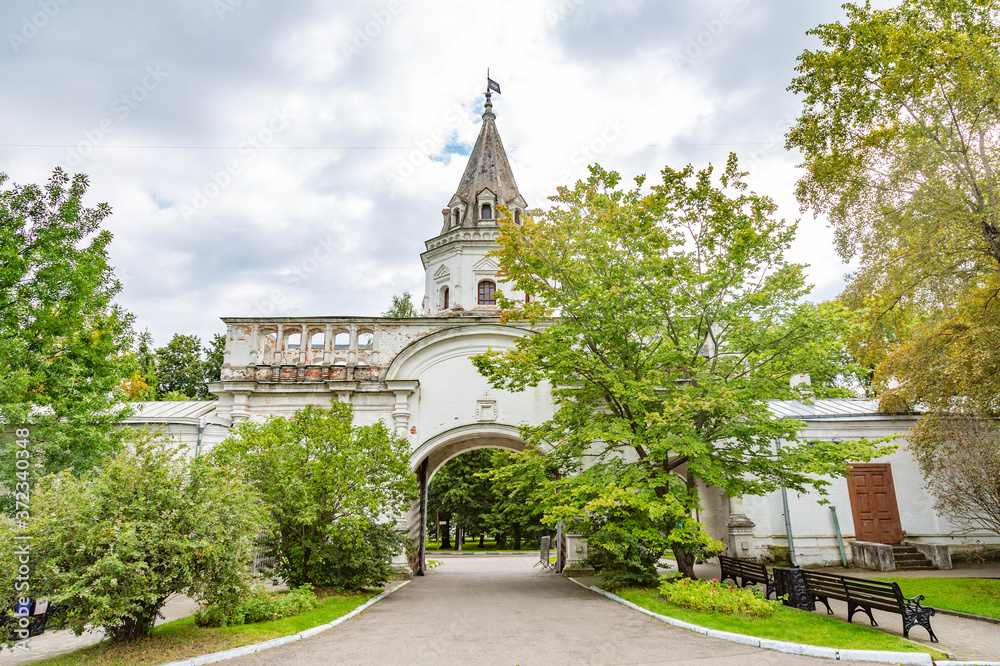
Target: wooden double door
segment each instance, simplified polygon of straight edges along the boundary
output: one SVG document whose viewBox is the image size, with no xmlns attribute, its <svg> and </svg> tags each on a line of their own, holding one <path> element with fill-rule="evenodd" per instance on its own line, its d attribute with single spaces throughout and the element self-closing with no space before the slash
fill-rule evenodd
<svg viewBox="0 0 1000 666">
<path fill-rule="evenodd" d="M 875 464 L 851 464 L 847 479 L 854 522 L 856 539 L 861 541 L 891 544 L 900 544 L 904 536 L 901 525 L 890 465 L 885 463 Z"/>
</svg>

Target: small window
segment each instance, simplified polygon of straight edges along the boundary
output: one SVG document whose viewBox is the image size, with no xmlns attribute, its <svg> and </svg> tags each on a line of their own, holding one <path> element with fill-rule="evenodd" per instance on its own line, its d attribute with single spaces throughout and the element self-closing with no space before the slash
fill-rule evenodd
<svg viewBox="0 0 1000 666">
<path fill-rule="evenodd" d="M 340 350 L 345 350 L 349 348 L 349 334 L 346 332 L 340 332 L 335 335 L 335 349 Z"/>
<path fill-rule="evenodd" d="M 481 210 L 481 220 L 488 220 L 492 219 L 491 208 L 490 204 L 484 203 Z"/>
<path fill-rule="evenodd" d="M 525 304 L 529 304 L 530 302 L 530 295 L 526 293 L 524 299 Z"/>
<path fill-rule="evenodd" d="M 449 288 L 445 287 L 442 292 L 442 309 L 446 310 L 450 307 L 449 298 Z"/>
<path fill-rule="evenodd" d="M 371 349 L 373 345 L 373 334 L 370 332 L 361 332 L 358 336 L 358 349 Z"/>
<path fill-rule="evenodd" d="M 310 347 L 313 350 L 322 350 L 324 347 L 324 341 L 325 343 L 324 334 L 321 332 L 313 334 L 311 338 Z"/>
<path fill-rule="evenodd" d="M 496 305 L 495 297 L 496 287 L 495 283 L 488 280 L 484 280 L 478 284 L 478 304 L 483 305 L 492 306 Z"/>
<path fill-rule="evenodd" d="M 293 349 L 299 349 L 301 345 L 301 333 L 291 333 L 287 338 L 287 343 L 286 348 L 290 350 Z"/>
<path fill-rule="evenodd" d="M 454 208 L 452 214 L 452 226 L 458 226 L 459 224 L 459 208 Z"/>
<path fill-rule="evenodd" d="M 514 214 L 514 223 L 520 225 L 521 223 L 521 213 L 519 209 L 515 209 Z"/>
</svg>

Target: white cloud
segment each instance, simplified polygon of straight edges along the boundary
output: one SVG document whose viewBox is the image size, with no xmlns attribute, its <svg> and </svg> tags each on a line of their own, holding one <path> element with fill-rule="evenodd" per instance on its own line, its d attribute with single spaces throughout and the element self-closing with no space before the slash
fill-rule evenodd
<svg viewBox="0 0 1000 666">
<path fill-rule="evenodd" d="M 115 212 L 108 225 L 115 235 L 110 256 L 126 283 L 120 300 L 162 345 L 175 331 L 208 336 L 222 327 L 217 317 L 272 310 L 276 314 L 376 314 L 386 309 L 392 294 L 407 290 L 422 299 L 422 274 L 418 254 L 441 225 L 440 211 L 455 189 L 478 129 L 487 66 L 504 91 L 494 101 L 500 130 L 520 187 L 531 205 L 539 205 L 549 184 L 586 176 L 585 164 L 596 161 L 627 176 L 658 172 L 664 164 L 720 162 L 735 149 L 746 163 L 759 162 L 752 177 L 753 188 L 775 197 L 785 217 L 796 218 L 794 157 L 780 149 L 764 150 L 799 108 L 786 89 L 797 54 L 810 43 L 803 32 L 817 23 L 841 18 L 839 0 L 810 3 L 728 0 L 679 6 L 645 0 L 602 4 L 592 0 L 509 0 L 491 3 L 391 0 L 348 3 L 295 3 L 293 7 L 235 1 L 222 17 L 194 0 L 150 6 L 111 0 L 69 4 L 17 52 L 0 48 L 0 74 L 13 94 L 0 97 L 0 112 L 7 122 L 2 144 L 77 145 L 106 118 L 115 123 L 78 166 L 91 176 L 90 204 L 108 200 Z M 828 229 L 810 218 L 804 219 L 792 258 L 811 262 L 810 275 L 822 297 L 836 295 L 845 269 L 833 252 Z M 0 147 L 0 169 L 17 182 L 41 182 L 68 156 L 66 147 Z M 740 4 L 746 11 L 711 38 L 699 57 L 679 68 L 675 56 L 723 11 Z M 168 74 L 122 119 L 111 106 L 159 64 Z M 36 3 L 16 0 L 0 7 L 0 26 L 18 26 Z M 200 192 L 206 203 L 196 214 L 182 214 Z M 268 129 L 283 108 L 290 112 L 286 127 Z M 317 243 L 332 247 L 330 260 L 315 260 Z M 250 156 L 245 144 L 251 136 L 263 145 Z"/>
</svg>

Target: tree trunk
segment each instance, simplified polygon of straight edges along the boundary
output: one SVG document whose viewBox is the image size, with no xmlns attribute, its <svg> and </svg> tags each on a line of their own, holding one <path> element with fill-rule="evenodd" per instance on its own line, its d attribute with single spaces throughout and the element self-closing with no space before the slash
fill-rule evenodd
<svg viewBox="0 0 1000 666">
<path fill-rule="evenodd" d="M 506 548 L 506 534 L 502 532 L 498 532 L 495 537 L 496 547 L 501 550 Z"/>
<path fill-rule="evenodd" d="M 521 528 L 520 524 L 515 523 L 513 527 L 513 550 L 521 550 Z"/>
<path fill-rule="evenodd" d="M 450 522 L 450 515 L 446 517 L 445 524 L 441 541 L 438 547 L 443 550 L 448 549 L 452 547 L 450 536 L 450 531 L 451 527 Z"/>
<path fill-rule="evenodd" d="M 455 545 L 455 550 L 461 552 L 464 540 L 464 531 L 460 523 L 459 525 L 456 526 Z"/>
<path fill-rule="evenodd" d="M 684 550 L 676 546 L 673 550 L 676 560 L 679 572 L 685 577 L 691 579 L 696 579 L 694 571 L 695 555 Z"/>
<path fill-rule="evenodd" d="M 112 628 L 107 628 L 110 640 L 114 642 L 132 642 L 148 637 L 151 633 L 159 610 L 167 598 L 162 596 L 154 605 L 144 605 L 135 617 L 127 616 L 123 618 L 122 624 Z"/>
<path fill-rule="evenodd" d="M 478 545 L 481 550 L 485 547 L 485 534 L 480 534 L 479 540 L 479 544 Z"/>
<path fill-rule="evenodd" d="M 685 578 L 696 579 L 693 566 L 694 567 L 696 556 L 680 547 L 675 547 L 673 551 L 676 559 L 678 570 Z M 688 492 L 693 496 L 696 492 L 696 478 L 686 469 L 684 478 Z"/>
</svg>

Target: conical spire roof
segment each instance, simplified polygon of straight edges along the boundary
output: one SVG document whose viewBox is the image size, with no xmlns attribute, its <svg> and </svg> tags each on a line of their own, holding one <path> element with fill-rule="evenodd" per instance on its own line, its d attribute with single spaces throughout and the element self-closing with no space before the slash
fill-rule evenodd
<svg viewBox="0 0 1000 666">
<path fill-rule="evenodd" d="M 474 204 L 483 190 L 488 189 L 495 195 L 497 204 L 509 205 L 521 196 L 518 189 L 496 125 L 491 100 L 487 98 L 480 132 L 455 195 L 459 199 L 466 204 Z"/>
</svg>

